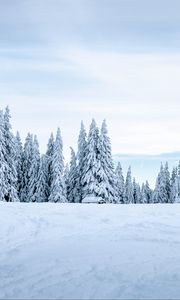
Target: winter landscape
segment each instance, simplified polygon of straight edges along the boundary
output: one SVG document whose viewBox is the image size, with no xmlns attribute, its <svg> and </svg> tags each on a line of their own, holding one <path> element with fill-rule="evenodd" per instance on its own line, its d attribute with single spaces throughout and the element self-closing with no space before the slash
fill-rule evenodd
<svg viewBox="0 0 180 300">
<path fill-rule="evenodd" d="M 70 299 L 75 300 L 108 299 L 180 299 L 180 127 L 180 87 L 179 83 L 180 65 L 179 45 L 180 35 L 180 0 L 26 0 L 1 0 L 0 5 L 0 276 L 0 299 Z"/>
</svg>

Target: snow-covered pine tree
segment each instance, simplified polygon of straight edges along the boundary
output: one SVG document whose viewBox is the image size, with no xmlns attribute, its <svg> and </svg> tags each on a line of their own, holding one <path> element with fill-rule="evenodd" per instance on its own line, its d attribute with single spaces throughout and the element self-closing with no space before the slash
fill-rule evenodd
<svg viewBox="0 0 180 300">
<path fill-rule="evenodd" d="M 49 199 L 51 189 L 52 179 L 53 177 L 52 162 L 54 151 L 54 137 L 52 132 L 51 134 L 48 142 L 46 154 L 47 162 L 47 195 Z"/>
<path fill-rule="evenodd" d="M 166 174 L 165 167 L 164 169 L 162 162 L 161 164 L 160 171 L 157 178 L 156 183 L 156 184 L 153 197 L 153 202 L 158 203 L 167 203 L 168 201 L 168 195 L 166 187 L 166 183 L 167 177 L 166 179 Z"/>
<path fill-rule="evenodd" d="M 165 187 L 166 193 L 166 199 L 165 203 L 169 203 L 170 201 L 171 191 L 170 176 L 170 175 L 168 163 L 167 161 L 164 168 Z"/>
<path fill-rule="evenodd" d="M 156 181 L 155 188 L 153 192 L 153 203 L 159 203 L 160 201 L 160 190 L 161 178 L 161 174 L 159 171 Z"/>
<path fill-rule="evenodd" d="M 29 132 L 28 134 L 25 141 L 22 158 L 22 181 L 20 195 L 20 201 L 23 202 L 29 202 L 30 200 L 28 194 L 29 196 L 29 189 L 30 173 L 30 169 L 32 164 L 33 154 L 33 137 Z"/>
<path fill-rule="evenodd" d="M 82 202 L 83 196 L 83 178 L 85 174 L 85 165 L 86 165 L 85 161 L 86 153 L 87 141 L 87 137 L 83 122 L 81 120 L 81 127 L 78 140 L 78 150 L 77 154 L 78 164 L 78 182 L 79 188 L 78 186 L 79 194 L 79 202 Z"/>
<path fill-rule="evenodd" d="M 146 183 L 144 185 L 144 183 L 142 184 L 141 193 L 141 203 L 145 203 L 147 204 L 152 203 L 152 190 L 150 188 L 149 183 L 146 179 Z"/>
<path fill-rule="evenodd" d="M 179 200 L 180 198 L 180 162 L 179 160 L 177 167 L 177 181 L 178 195 Z"/>
<path fill-rule="evenodd" d="M 99 194 L 99 184 L 97 176 L 99 165 L 98 154 L 99 156 L 99 151 L 98 147 L 99 143 L 99 132 L 94 119 L 93 119 L 91 123 L 89 132 L 88 137 L 86 150 L 85 157 L 85 171 L 83 175 L 82 182 L 82 190 L 83 198 L 88 195 L 94 196 L 98 196 Z"/>
<path fill-rule="evenodd" d="M 65 186 L 65 196 L 68 201 L 69 186 L 69 166 L 67 163 L 64 170 L 64 176 L 63 174 Z"/>
<path fill-rule="evenodd" d="M 141 190 L 141 196 L 140 203 L 144 203 L 142 204 L 147 203 L 147 201 L 145 189 L 145 185 L 146 184 L 142 183 Z"/>
<path fill-rule="evenodd" d="M 16 156 L 15 161 L 16 165 L 17 177 L 17 189 L 19 200 L 20 198 L 20 196 L 22 184 L 22 162 L 23 148 L 19 132 L 18 131 L 15 138 L 16 146 Z"/>
<path fill-rule="evenodd" d="M 115 171 L 115 181 L 116 195 L 117 203 L 124 203 L 124 192 L 125 188 L 124 183 L 124 178 L 122 170 L 122 167 L 120 162 L 119 161 Z"/>
<path fill-rule="evenodd" d="M 146 203 L 150 204 L 148 203 L 152 203 L 152 191 L 149 185 L 149 183 L 147 179 L 144 187 L 144 191 L 145 193 Z"/>
<path fill-rule="evenodd" d="M 129 167 L 128 169 L 125 185 L 125 204 L 133 203 L 134 202 L 133 191 L 133 187 L 131 173 L 131 167 Z"/>
<path fill-rule="evenodd" d="M 65 197 L 65 186 L 63 174 L 64 168 L 64 160 L 62 150 L 63 152 L 63 147 L 61 135 L 60 130 L 58 127 L 56 138 L 54 145 L 54 151 L 52 159 L 52 180 L 50 193 L 49 200 L 51 202 L 66 202 L 67 200 Z"/>
<path fill-rule="evenodd" d="M 36 188 L 37 190 L 38 178 L 40 162 L 40 158 L 39 145 L 36 134 L 34 137 L 32 152 L 32 162 L 29 171 L 29 176 L 28 193 L 28 197 L 30 202 L 34 202 L 38 201 L 37 197 Z"/>
<path fill-rule="evenodd" d="M 112 203 L 112 202 L 116 202 L 115 191 L 115 185 L 114 187 L 115 179 L 114 167 L 113 163 L 111 151 L 111 146 L 110 139 L 107 134 L 108 134 L 107 127 L 105 119 L 102 124 L 99 140 L 99 145 L 98 158 L 99 166 L 97 175 L 98 179 L 99 190 L 98 195 L 107 202 Z"/>
<path fill-rule="evenodd" d="M 133 178 L 133 203 L 134 203 L 136 204 L 141 202 L 141 190 L 139 184 L 137 183 L 136 182 L 135 178 Z"/>
<path fill-rule="evenodd" d="M 16 161 L 15 163 L 16 155 L 16 145 L 15 138 L 12 133 L 11 130 L 10 117 L 11 119 L 10 112 L 10 111 L 8 107 L 6 107 L 4 115 L 4 133 L 5 153 L 5 160 L 7 164 L 6 176 L 5 180 L 6 190 L 5 200 L 9 202 L 19 201 L 17 189 L 17 180 Z"/>
<path fill-rule="evenodd" d="M 71 202 L 79 202 L 78 187 L 78 174 L 77 163 L 77 159 L 74 151 L 72 147 L 71 150 L 71 158 L 70 162 L 69 179 L 69 185 L 68 192 L 67 197 L 68 195 L 68 201 Z"/>
<path fill-rule="evenodd" d="M 178 199 L 178 177 L 177 168 L 174 167 L 172 171 L 172 173 L 170 181 L 171 189 L 170 198 L 170 202 L 173 203 L 177 201 Z"/>
<path fill-rule="evenodd" d="M 6 151 L 5 147 L 4 134 L 4 119 L 3 112 L 1 109 L 0 114 L 0 201 L 4 201 L 5 199 L 5 195 L 7 194 L 6 185 L 6 173 L 8 169 L 7 163 L 5 159 Z"/>
<path fill-rule="evenodd" d="M 42 155 L 40 159 L 40 164 L 38 173 L 36 189 L 34 199 L 36 199 L 36 202 L 47 202 L 48 200 L 48 182 L 47 178 L 48 172 L 48 160 L 47 155 Z"/>
</svg>

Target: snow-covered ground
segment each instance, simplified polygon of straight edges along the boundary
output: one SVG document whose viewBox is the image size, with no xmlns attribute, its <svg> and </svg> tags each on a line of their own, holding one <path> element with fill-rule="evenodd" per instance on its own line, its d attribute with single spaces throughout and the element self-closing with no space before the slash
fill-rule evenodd
<svg viewBox="0 0 180 300">
<path fill-rule="evenodd" d="M 38 204 L 0 203 L 0 298 L 6 299 L 11 298 L 55 298 L 76 299 L 137 298 L 174 299 L 180 297 L 180 204 L 168 205 L 93 205 L 53 204 Z"/>
</svg>

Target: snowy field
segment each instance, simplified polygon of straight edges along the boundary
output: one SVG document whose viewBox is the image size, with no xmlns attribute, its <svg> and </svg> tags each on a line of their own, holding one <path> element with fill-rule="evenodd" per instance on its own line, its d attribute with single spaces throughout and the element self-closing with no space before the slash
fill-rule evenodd
<svg viewBox="0 0 180 300">
<path fill-rule="evenodd" d="M 180 295 L 180 205 L 117 205 L 41 204 L 0 203 L 0 299 L 31 298 L 91 299 L 126 298 L 179 299 Z"/>
</svg>

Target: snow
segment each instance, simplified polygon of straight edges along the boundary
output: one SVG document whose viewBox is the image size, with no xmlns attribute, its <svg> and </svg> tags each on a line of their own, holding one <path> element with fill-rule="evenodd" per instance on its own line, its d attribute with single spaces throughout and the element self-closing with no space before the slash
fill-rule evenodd
<svg viewBox="0 0 180 300">
<path fill-rule="evenodd" d="M 142 298 L 155 299 L 178 299 L 180 294 L 180 204 L 132 205 L 115 205 L 111 204 L 98 205 L 94 204 L 84 205 L 79 204 L 29 203 L 0 203 L 0 298 L 43 299 L 51 298 L 72 299 L 118 299 Z"/>
<path fill-rule="evenodd" d="M 82 201 L 82 203 L 98 203 L 102 201 L 102 198 L 100 197 L 90 196 L 86 196 Z"/>
</svg>

